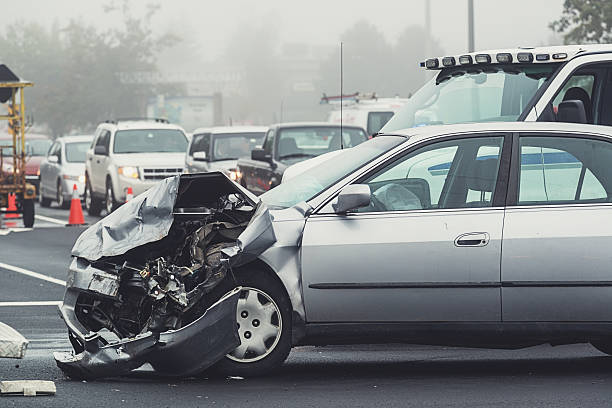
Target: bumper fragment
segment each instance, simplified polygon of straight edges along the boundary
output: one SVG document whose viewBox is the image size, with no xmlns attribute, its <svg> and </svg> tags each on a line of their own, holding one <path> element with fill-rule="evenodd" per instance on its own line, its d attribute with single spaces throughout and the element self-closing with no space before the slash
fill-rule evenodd
<svg viewBox="0 0 612 408">
<path fill-rule="evenodd" d="M 155 334 L 150 332 L 128 339 L 106 344 L 99 338 L 94 342 L 88 342 L 86 349 L 77 354 L 70 352 L 53 353 L 57 366 L 69 377 L 76 379 L 89 379 L 124 375 L 146 363 L 151 363 L 156 370 L 166 375 L 177 376 L 193 375 L 206 369 L 240 344 L 237 331 L 236 311 L 238 298 L 241 288 L 235 288 L 206 310 L 202 316 L 182 328 Z M 79 339 L 85 336 L 74 333 Z"/>
</svg>

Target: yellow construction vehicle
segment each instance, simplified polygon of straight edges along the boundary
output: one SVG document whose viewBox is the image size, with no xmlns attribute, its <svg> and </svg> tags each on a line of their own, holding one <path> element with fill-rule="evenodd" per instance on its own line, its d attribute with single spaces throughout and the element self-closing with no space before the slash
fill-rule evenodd
<svg viewBox="0 0 612 408">
<path fill-rule="evenodd" d="M 0 138 L 0 211 L 9 217 L 13 214 L 22 214 L 24 227 L 32 227 L 34 223 L 34 203 L 36 196 L 35 186 L 26 182 L 25 173 L 25 168 L 27 157 L 25 135 L 25 113 L 24 88 L 33 86 L 32 82 L 24 81 L 15 75 L 7 66 L 2 64 L 0 68 L 0 101 L 6 109 L 6 114 L 0 111 L 0 120 L 8 120 L 8 137 Z"/>
</svg>

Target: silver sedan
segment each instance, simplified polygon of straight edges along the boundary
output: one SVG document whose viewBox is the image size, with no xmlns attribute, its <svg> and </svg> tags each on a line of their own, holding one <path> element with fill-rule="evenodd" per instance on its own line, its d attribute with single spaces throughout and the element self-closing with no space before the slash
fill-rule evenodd
<svg viewBox="0 0 612 408">
<path fill-rule="evenodd" d="M 612 197 L 612 128 L 586 125 L 518 122 L 456 125 L 410 129 L 374 138 L 304 171 L 257 199 L 218 173 L 184 175 L 151 192 L 167 202 L 173 193 L 177 200 L 165 204 L 170 215 L 146 221 L 147 205 L 153 206 L 150 214 L 161 214 L 162 205 L 153 200 L 135 202 L 121 211 L 138 211 L 140 223 L 126 223 L 129 213 L 119 213 L 91 228 L 76 241 L 62 316 L 86 357 L 100 324 L 87 316 L 104 316 L 110 328 L 122 327 L 120 316 L 136 313 L 106 299 L 119 296 L 123 285 L 141 285 L 143 296 L 159 296 L 159 291 L 146 295 L 147 283 L 141 281 L 184 269 L 185 261 L 165 267 L 165 260 L 177 259 L 187 241 L 194 248 L 210 238 L 176 239 L 177 231 L 169 235 L 169 225 L 182 228 L 180 218 L 189 215 L 189 209 L 198 208 L 191 217 L 207 214 L 199 231 L 215 230 L 206 221 L 218 216 L 228 230 L 225 237 L 215 236 L 232 270 L 227 279 L 201 281 L 214 289 L 209 300 L 240 291 L 226 307 L 223 321 L 236 328 L 235 340 L 215 348 L 217 369 L 236 375 L 261 374 L 283 363 L 293 345 L 399 342 L 495 348 L 521 348 L 544 343 L 559 344 L 590 342 L 603 352 L 612 353 Z M 137 246 L 152 245 L 164 235 L 163 260 L 137 259 L 148 264 L 142 271 L 124 265 L 122 253 Z M 150 319 L 118 332 L 124 339 L 103 349 L 138 341 L 138 334 L 152 331 Z M 96 355 L 88 359 L 58 358 L 58 365 L 67 372 L 88 373 Z M 206 261 L 222 278 L 225 264 L 216 246 L 202 246 L 211 255 Z M 161 333 L 178 334 L 167 327 L 178 327 L 184 317 L 179 314 L 162 321 Z M 112 282 L 113 293 L 97 284 L 96 274 Z M 156 366 L 163 355 L 163 343 L 149 359 Z M 200 208 L 223 203 L 215 212 Z M 146 360 L 134 354 L 134 366 Z M 211 337 L 220 333 L 203 328 Z M 98 375 L 109 375 L 105 365 Z M 173 366 L 173 374 L 186 372 Z"/>
<path fill-rule="evenodd" d="M 69 207 L 74 186 L 76 185 L 80 197 L 84 191 L 85 154 L 90 145 L 93 138 L 92 136 L 67 136 L 56 139 L 50 148 L 45 159 L 41 162 L 40 171 L 41 182 L 40 183 L 40 200 L 42 206 L 47 207 L 55 200 L 60 208 L 65 208 Z"/>
</svg>

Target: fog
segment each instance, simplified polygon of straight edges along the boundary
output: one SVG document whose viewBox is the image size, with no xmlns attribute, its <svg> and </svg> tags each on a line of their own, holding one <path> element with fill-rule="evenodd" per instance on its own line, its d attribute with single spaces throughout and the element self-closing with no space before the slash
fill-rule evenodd
<svg viewBox="0 0 612 408">
<path fill-rule="evenodd" d="M 243 123 L 266 124 L 281 120 L 325 119 L 326 108 L 318 105 L 321 94 L 339 94 L 338 55 L 339 42 L 343 40 L 345 49 L 345 91 L 375 92 L 383 96 L 408 96 L 422 84 L 427 76 L 416 66 L 426 55 L 428 47 L 431 53 L 457 54 L 467 50 L 467 0 L 430 0 L 431 20 L 429 28 L 425 27 L 425 0 L 396 1 L 335 0 L 299 2 L 287 0 L 250 1 L 246 0 L 221 1 L 175 0 L 154 2 L 158 7 L 148 25 L 155 39 L 173 38 L 169 47 L 150 48 L 152 65 L 123 67 L 119 73 L 124 81 L 128 72 L 129 82 L 155 83 L 157 89 L 139 90 L 142 98 L 121 109 L 132 114 L 145 114 L 146 98 L 220 94 L 223 108 L 215 124 Z M 475 48 L 480 49 L 557 44 L 563 41 L 549 29 L 549 23 L 561 16 L 563 0 L 511 1 L 474 0 L 475 18 Z M 146 0 L 119 1 L 43 0 L 23 0 L 12 3 L 0 17 L 0 25 L 5 28 L 14 23 L 32 24 L 59 33 L 72 22 L 77 22 L 102 36 L 105 30 L 124 28 L 121 7 L 126 7 L 136 20 L 144 18 L 152 1 Z M 73 126 L 59 128 L 49 125 L 48 112 L 41 108 L 40 91 L 33 90 L 34 100 L 31 107 L 39 126 L 51 127 L 54 134 L 90 130 L 103 115 L 119 114 L 114 107 L 98 107 L 99 113 L 83 112 L 88 117 Z M 37 78 L 37 73 L 12 53 L 0 48 L 0 62 L 22 69 L 22 75 L 45 88 L 45 81 L 53 81 L 53 75 Z M 107 12 L 110 4 L 119 7 L 119 12 Z M 96 77 L 86 76 L 82 80 L 96 81 Z M 432 38 L 426 47 L 427 31 Z"/>
</svg>

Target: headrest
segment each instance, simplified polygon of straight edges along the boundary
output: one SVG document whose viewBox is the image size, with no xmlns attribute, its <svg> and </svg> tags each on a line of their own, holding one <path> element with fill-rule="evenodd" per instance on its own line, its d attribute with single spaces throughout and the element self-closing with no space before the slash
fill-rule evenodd
<svg viewBox="0 0 612 408">
<path fill-rule="evenodd" d="M 492 159 L 475 160 L 468 171 L 467 180 L 467 187 L 472 190 L 479 191 L 492 192 L 495 185 L 497 175 L 498 159 Z"/>
</svg>

